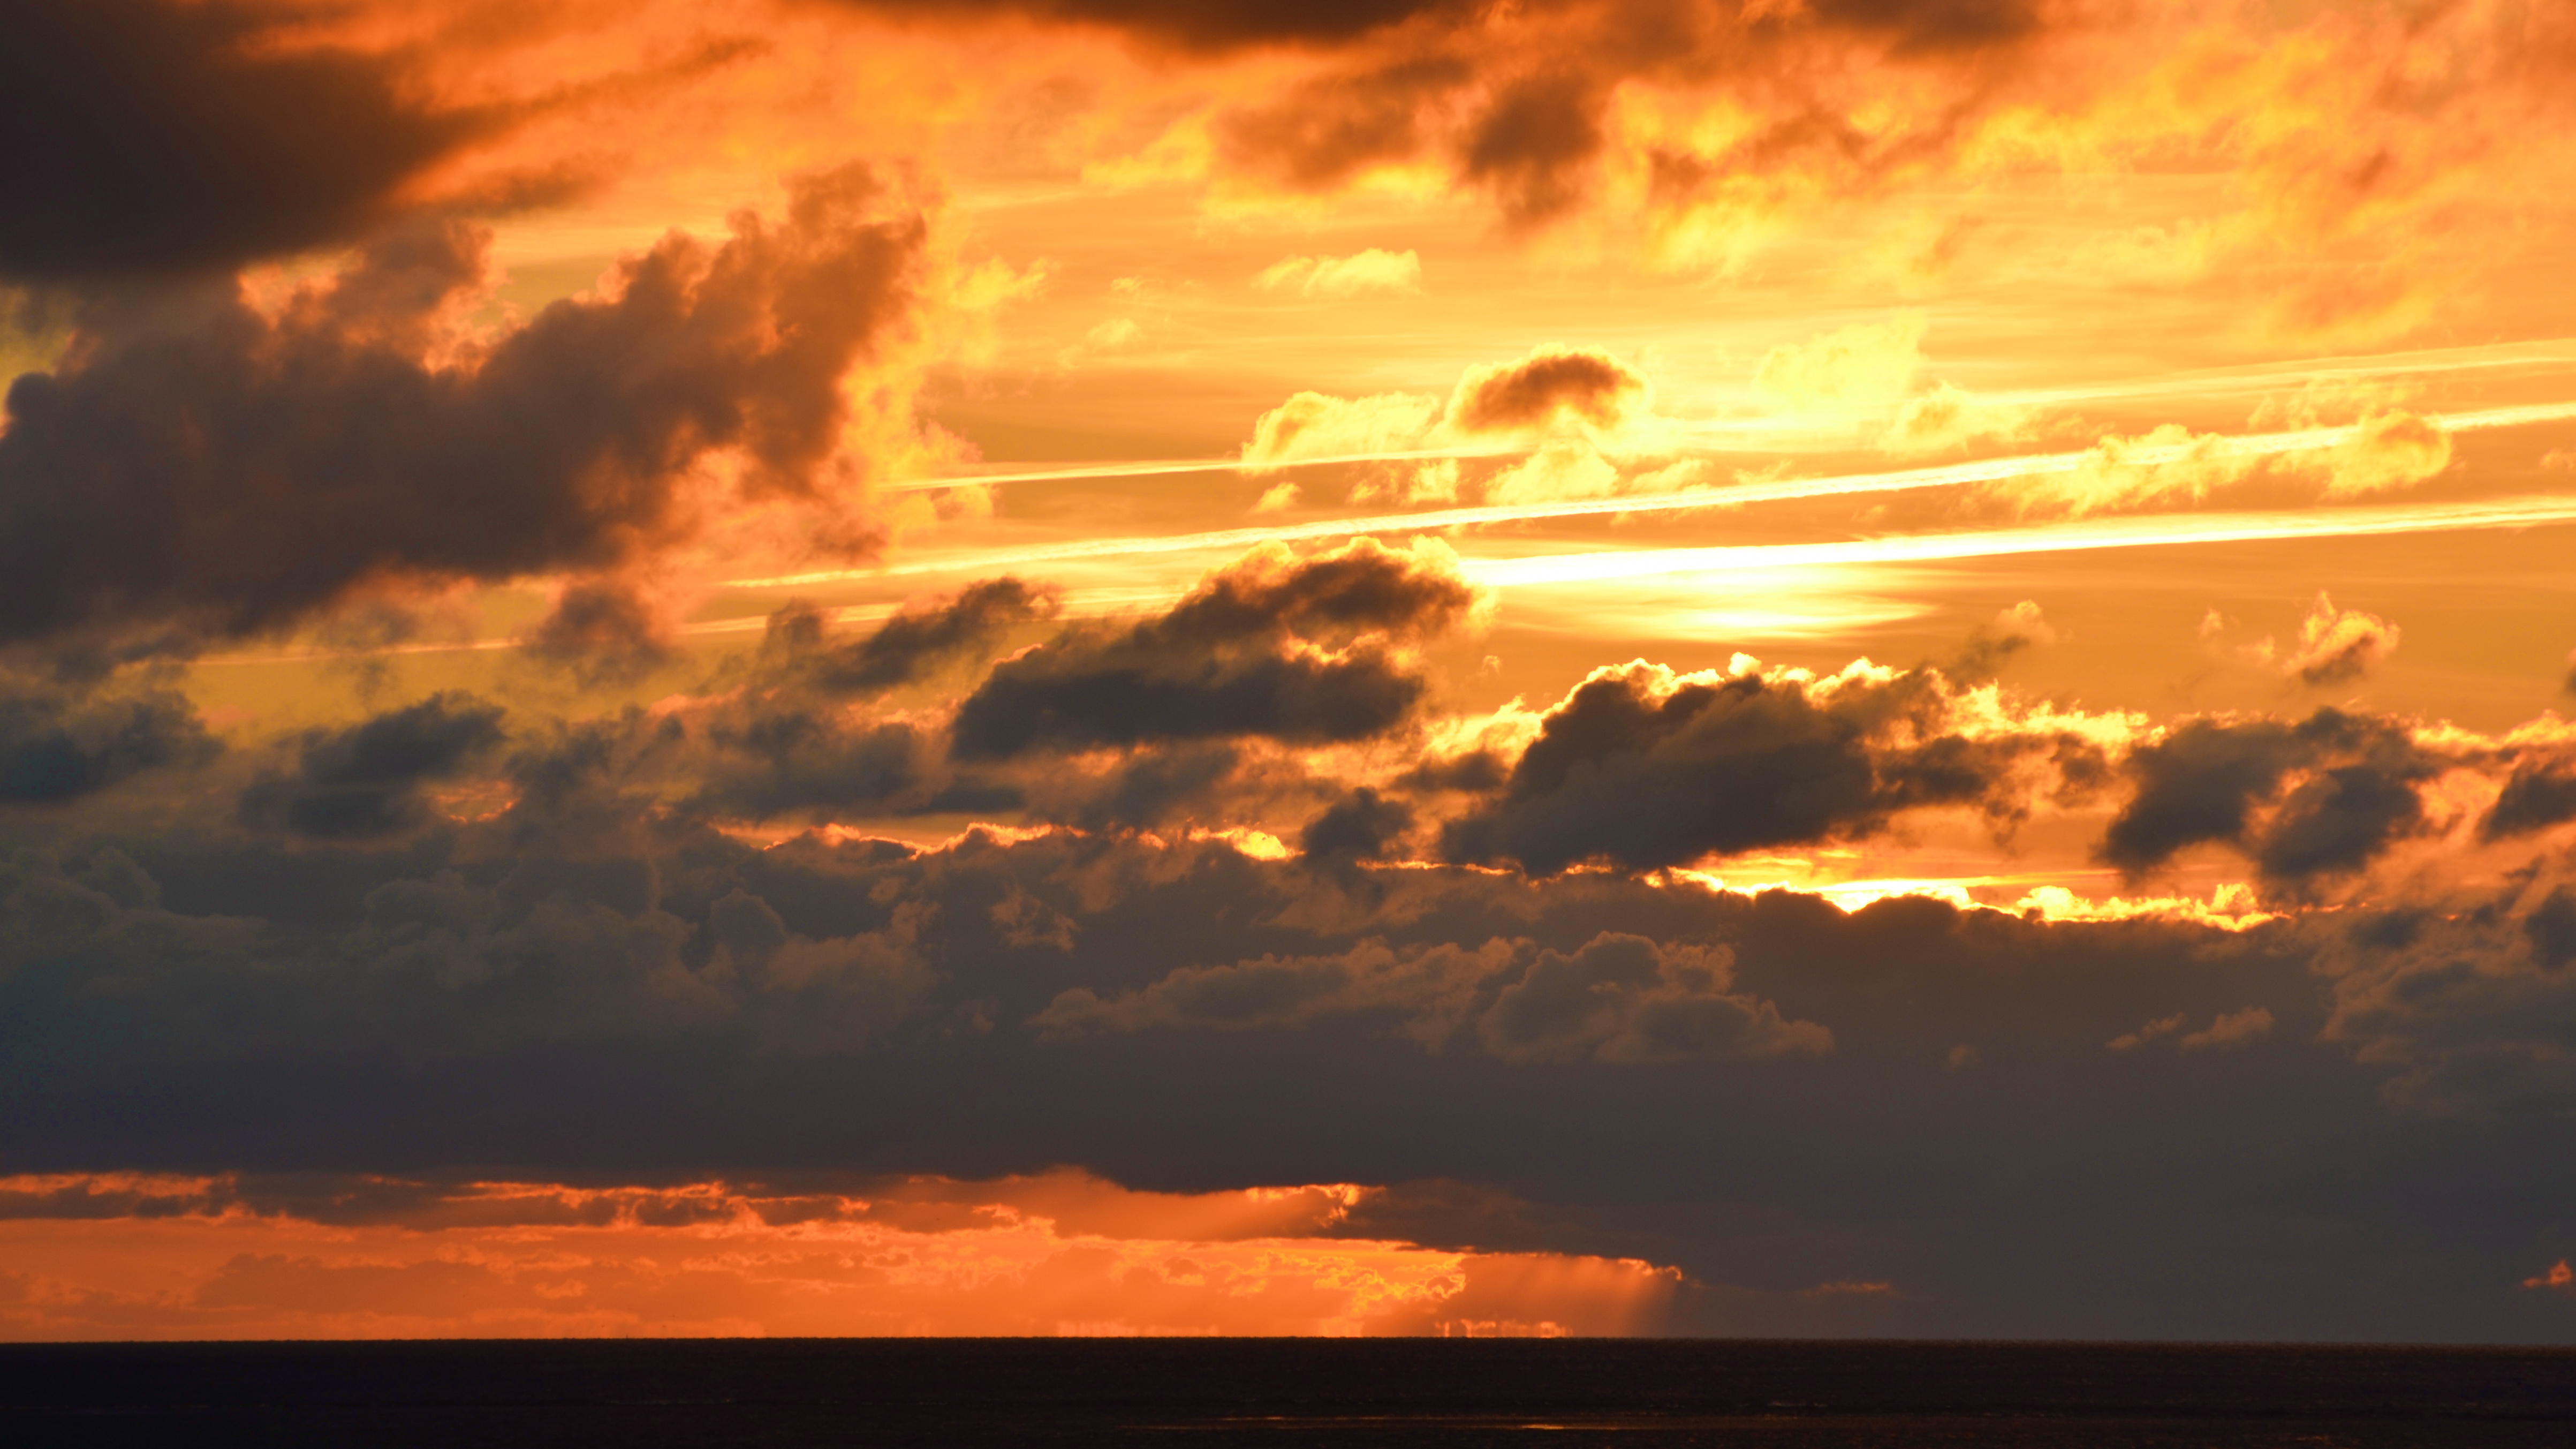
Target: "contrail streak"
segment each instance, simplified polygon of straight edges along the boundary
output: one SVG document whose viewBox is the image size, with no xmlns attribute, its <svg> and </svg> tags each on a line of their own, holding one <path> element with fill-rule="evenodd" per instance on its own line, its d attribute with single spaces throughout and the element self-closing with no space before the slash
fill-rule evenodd
<svg viewBox="0 0 2576 1449">
<path fill-rule="evenodd" d="M 1498 560 L 1462 560 L 1461 571 L 1472 580 L 1487 587 L 1506 588 L 1683 573 L 1738 572 L 1838 565 L 1892 564 L 2023 554 L 2287 539 L 2514 528 L 2576 522 L 2576 497 L 2542 496 L 2457 504 L 2341 508 L 2323 513 L 2281 511 L 2118 518 L 2038 527 L 1812 543 L 1593 552 Z"/>
<path fill-rule="evenodd" d="M 2165 379 L 1982 393 L 1980 401 L 2011 406 L 2036 406 L 2122 399 L 2145 399 L 2220 391 L 2237 392 L 2322 380 L 2564 365 L 2576 361 L 2576 352 L 2548 351 L 2561 343 L 2531 343 L 2496 349 L 2463 349 L 2343 360 L 2326 359 L 2292 370 L 2212 371 Z M 978 485 L 1281 470 L 1343 464 L 1511 456 L 1533 452 L 1531 444 L 1518 441 L 1260 460 L 1241 457 L 1146 460 L 887 481 L 876 485 L 881 492 L 938 491 Z M 1748 418 L 1708 423 L 1673 422 L 1673 427 L 1705 438 L 1739 436 L 1749 444 L 1765 433 L 1805 431 L 1808 425 L 1789 420 Z"/>
<path fill-rule="evenodd" d="M 1561 518 L 1739 506 L 1767 502 L 1905 491 L 2071 473 L 2099 456 L 2091 449 L 1815 479 L 1785 479 L 1657 494 L 1455 508 L 1168 535 L 1081 540 L 910 561 L 876 568 L 832 570 L 726 581 L 733 588 L 778 588 L 863 579 L 1012 569 L 1049 561 L 1248 548 L 1267 541 L 1297 541 Z M 2119 457 L 2124 466 L 2179 461 L 2203 448 L 2218 457 L 2264 457 L 2336 447 L 2362 435 L 2359 424 L 2250 435 L 2155 447 L 2127 447 Z M 2576 419 L 2576 403 L 2551 403 L 2430 416 L 2426 420 L 2454 433 Z"/>
</svg>

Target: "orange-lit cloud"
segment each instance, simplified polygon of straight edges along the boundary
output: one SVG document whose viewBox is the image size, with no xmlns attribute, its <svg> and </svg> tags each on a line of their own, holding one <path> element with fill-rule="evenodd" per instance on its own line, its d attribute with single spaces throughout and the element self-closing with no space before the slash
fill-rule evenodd
<svg viewBox="0 0 2576 1449">
<path fill-rule="evenodd" d="M 923 1180 L 786 1195 L 705 1183 L 658 1189 L 352 1180 L 339 1198 L 307 1205 L 253 1202 L 233 1180 L 22 1176 L 1 1181 L 0 1333 L 12 1339 L 948 1335 L 1619 1334 L 1653 1326 L 1678 1287 L 1674 1275 L 1640 1262 L 1565 1255 L 1447 1252 L 1329 1232 L 1367 1189 L 1329 1186 L 1191 1195 L 1132 1193 L 1075 1172 L 981 1184 Z"/>
</svg>

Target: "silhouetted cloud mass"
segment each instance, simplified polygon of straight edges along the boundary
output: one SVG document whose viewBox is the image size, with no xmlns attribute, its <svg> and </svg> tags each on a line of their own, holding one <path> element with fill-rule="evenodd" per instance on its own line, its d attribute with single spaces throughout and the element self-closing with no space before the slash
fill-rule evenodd
<svg viewBox="0 0 2576 1449">
<path fill-rule="evenodd" d="M 2155 869 L 2189 846 L 2220 841 L 2247 850 L 2267 879 L 2287 885 L 2358 868 L 2423 820 L 2423 806 L 2414 786 L 2438 772 L 2441 763 L 2392 721 L 2322 708 L 2304 722 L 2193 719 L 2131 754 L 2124 768 L 2137 790 L 2106 831 L 2100 857 L 2135 876 Z M 2284 798 L 2281 790 L 2295 771 L 2304 777 Z M 2258 821 L 2256 810 L 2277 800 L 2280 807 Z"/>
<path fill-rule="evenodd" d="M 920 681 L 938 669 L 994 648 L 1011 628 L 1051 616 L 1057 607 L 1053 592 L 1010 576 L 976 583 L 945 600 L 908 607 L 865 636 L 850 642 L 829 641 L 822 615 L 809 605 L 792 604 L 772 616 L 763 649 L 763 664 L 772 672 L 833 695 L 873 695 Z"/>
<path fill-rule="evenodd" d="M 414 98 L 398 59 L 294 43 L 294 13 L 220 0 L 15 0 L 0 27 L 0 191 L 0 277 L 51 282 L 223 270 L 256 258 L 341 242 L 365 233 L 394 213 L 401 188 L 429 166 L 507 124 L 508 113 L 493 108 L 443 107 Z"/>
<path fill-rule="evenodd" d="M 87 316 L 63 365 L 13 383 L 0 448 L 0 641 L 154 627 L 233 637 L 288 625 L 370 583 L 480 579 L 610 568 L 692 526 L 679 500 L 687 470 L 715 449 L 738 451 L 751 493 L 798 494 L 835 450 L 846 405 L 839 383 L 907 314 L 924 225 L 916 214 L 887 215 L 883 187 L 858 167 L 800 182 L 783 225 L 739 215 L 734 237 L 715 247 L 676 234 L 620 266 L 607 296 L 561 300 L 457 365 L 427 361 L 442 309 L 481 282 L 487 237 L 459 223 L 422 223 L 378 239 L 332 287 L 302 295 L 272 318 L 237 296 L 212 297 L 180 316 L 104 306 Z"/>
<path fill-rule="evenodd" d="M 0 803 L 56 804 L 91 795 L 140 772 L 162 767 L 181 768 L 206 763 L 220 751 L 220 744 L 207 732 L 193 704 L 181 693 L 162 687 L 117 690 L 0 675 Z"/>
<path fill-rule="evenodd" d="M 246 823 L 319 839 L 363 839 L 394 834 L 424 824 L 428 814 L 421 792 L 423 783 L 455 776 L 502 740 L 503 710 L 466 695 L 442 693 L 341 730 L 315 730 L 302 736 L 296 768 L 290 773 L 266 775 L 243 794 L 239 813 Z"/>
<path fill-rule="evenodd" d="M 2035 731 L 1970 738 L 1948 726 L 1949 684 L 1935 671 L 1815 681 L 1792 675 L 1677 676 L 1653 666 L 1599 671 L 1544 716 L 1541 731 L 1515 764 L 1497 797 L 1448 825 L 1443 844 L 1448 859 L 1474 863 L 1510 860 L 1531 873 L 1549 874 L 1595 859 L 1638 871 L 1685 865 L 1706 855 L 1867 835 L 1900 809 L 1971 804 L 2009 815 L 2015 766 L 2065 753 L 2081 761 L 2097 753 L 2080 741 Z"/>
<path fill-rule="evenodd" d="M 1310 744 L 1361 739 L 1394 729 L 1409 718 L 1428 686 L 1396 652 L 1398 646 L 1447 628 L 1465 615 L 1475 596 L 1441 554 L 1396 552 L 1366 539 L 1300 560 L 1283 548 L 1265 548 L 1211 577 L 1165 614 L 1126 626 L 1080 626 L 1001 664 L 962 702 L 955 717 L 953 752 L 963 760 L 999 760 L 1043 749 L 1074 751 L 1154 742 L 1253 736 Z"/>
</svg>

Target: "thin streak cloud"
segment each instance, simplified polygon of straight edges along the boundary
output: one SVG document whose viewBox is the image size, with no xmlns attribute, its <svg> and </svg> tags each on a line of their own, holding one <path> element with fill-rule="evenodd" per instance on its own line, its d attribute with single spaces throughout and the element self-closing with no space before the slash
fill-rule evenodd
<svg viewBox="0 0 2576 1449">
<path fill-rule="evenodd" d="M 1590 516 L 1651 513 L 1929 489 L 2076 472 L 2097 456 L 2089 449 L 1813 479 L 1791 479 L 1653 494 L 1452 508 L 1169 535 L 1083 540 L 953 556 L 920 558 L 873 569 L 841 569 L 727 580 L 727 586 L 746 589 L 788 588 L 879 577 L 1004 571 L 1055 560 L 1241 549 L 1265 542 L 1301 542 L 1341 537 Z M 2238 436 L 2216 442 L 2219 457 L 2260 458 L 2333 448 L 2364 436 L 2361 424 Z M 2576 419 L 2576 403 L 2547 403 L 2438 415 L 2424 420 L 2448 432 L 2481 431 Z M 2124 464 L 2147 465 L 2190 458 L 2197 444 L 2132 447 L 2122 455 Z M 1373 461 L 1427 456 L 1403 452 L 1337 461 Z"/>
</svg>

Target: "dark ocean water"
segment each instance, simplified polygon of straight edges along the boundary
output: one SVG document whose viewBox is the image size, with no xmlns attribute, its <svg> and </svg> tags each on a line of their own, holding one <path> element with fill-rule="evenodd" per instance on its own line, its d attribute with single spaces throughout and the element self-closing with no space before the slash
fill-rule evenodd
<svg viewBox="0 0 2576 1449">
<path fill-rule="evenodd" d="M 1043 1445 L 1114 1442 L 1201 1445 L 1715 1445 L 1765 1449 L 2032 1446 L 2354 1449 L 2482 1445 L 2576 1448 L 2576 1350 L 2267 1346 L 1680 1341 L 946 1340 L 740 1340 L 0 1346 L 0 1445 L 615 1446 Z"/>
</svg>

